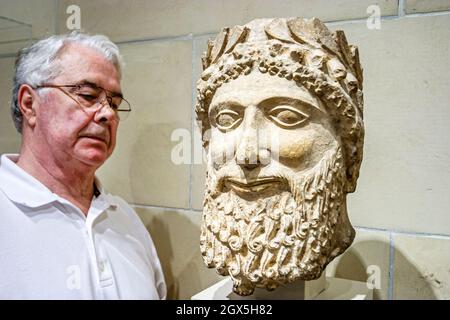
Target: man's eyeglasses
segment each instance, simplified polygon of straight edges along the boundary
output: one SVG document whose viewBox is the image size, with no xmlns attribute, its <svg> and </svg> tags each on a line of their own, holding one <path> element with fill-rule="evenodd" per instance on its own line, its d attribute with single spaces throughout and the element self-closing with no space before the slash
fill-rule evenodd
<svg viewBox="0 0 450 320">
<path fill-rule="evenodd" d="M 114 93 L 94 84 L 85 84 L 63 85 L 44 84 L 36 87 L 36 89 L 43 88 L 55 88 L 59 89 L 76 102 L 83 108 L 96 112 L 104 106 L 106 101 L 109 107 L 113 110 L 118 120 L 125 120 L 128 116 L 131 110 L 130 104 L 120 93 Z M 68 88 L 68 91 L 64 90 L 63 88 Z"/>
</svg>

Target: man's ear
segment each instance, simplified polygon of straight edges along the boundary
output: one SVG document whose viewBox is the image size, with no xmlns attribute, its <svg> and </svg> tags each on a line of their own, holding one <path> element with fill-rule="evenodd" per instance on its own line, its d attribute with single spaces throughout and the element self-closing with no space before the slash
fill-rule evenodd
<svg viewBox="0 0 450 320">
<path fill-rule="evenodd" d="M 35 126 L 36 120 L 37 95 L 34 88 L 26 84 L 20 86 L 18 93 L 18 105 L 20 109 L 23 116 L 23 122 L 29 124 L 27 125 L 33 128 Z"/>
</svg>

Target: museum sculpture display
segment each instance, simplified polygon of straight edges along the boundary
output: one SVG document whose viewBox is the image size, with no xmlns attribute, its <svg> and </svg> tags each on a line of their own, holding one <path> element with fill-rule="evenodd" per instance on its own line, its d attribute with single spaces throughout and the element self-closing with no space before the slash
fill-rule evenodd
<svg viewBox="0 0 450 320">
<path fill-rule="evenodd" d="M 346 195 L 355 190 L 362 158 L 364 134 L 363 117 L 363 78 L 357 46 L 349 45 L 343 31 L 332 32 L 318 19 L 288 18 L 257 19 L 245 25 L 222 29 L 214 40 L 209 40 L 207 50 L 202 59 L 203 71 L 197 85 L 197 101 L 196 111 L 207 159 L 206 187 L 200 239 L 200 247 L 205 264 L 222 275 L 230 275 L 233 281 L 233 291 L 242 296 L 251 295 L 256 287 L 272 290 L 281 285 L 296 281 L 317 279 L 330 261 L 344 252 L 352 243 L 355 233 L 347 214 Z"/>
</svg>

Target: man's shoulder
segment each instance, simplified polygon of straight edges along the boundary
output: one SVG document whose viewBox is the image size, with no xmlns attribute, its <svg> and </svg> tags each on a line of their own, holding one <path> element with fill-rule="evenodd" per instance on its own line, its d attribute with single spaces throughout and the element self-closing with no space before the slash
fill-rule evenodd
<svg viewBox="0 0 450 320">
<path fill-rule="evenodd" d="M 155 255 L 155 250 L 153 240 L 148 227 L 133 207 L 126 201 L 122 197 L 105 192 L 105 196 L 109 198 L 108 200 L 111 205 L 117 206 L 116 211 L 126 216 L 127 224 L 131 227 L 130 231 L 144 243 L 150 250 Z"/>
<path fill-rule="evenodd" d="M 111 206 L 115 206 L 118 211 L 125 215 L 128 220 L 136 227 L 141 230 L 146 229 L 141 219 L 133 206 L 129 204 L 129 203 L 120 196 L 110 193 L 104 189 L 103 191 L 104 195 Z"/>
</svg>

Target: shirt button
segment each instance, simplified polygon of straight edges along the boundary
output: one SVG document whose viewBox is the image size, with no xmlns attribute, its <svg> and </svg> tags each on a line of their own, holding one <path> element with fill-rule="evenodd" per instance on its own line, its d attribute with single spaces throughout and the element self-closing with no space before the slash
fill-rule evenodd
<svg viewBox="0 0 450 320">
<path fill-rule="evenodd" d="M 103 262 L 99 262 L 98 265 L 98 267 L 101 273 L 103 273 L 105 269 L 104 263 Z"/>
</svg>

